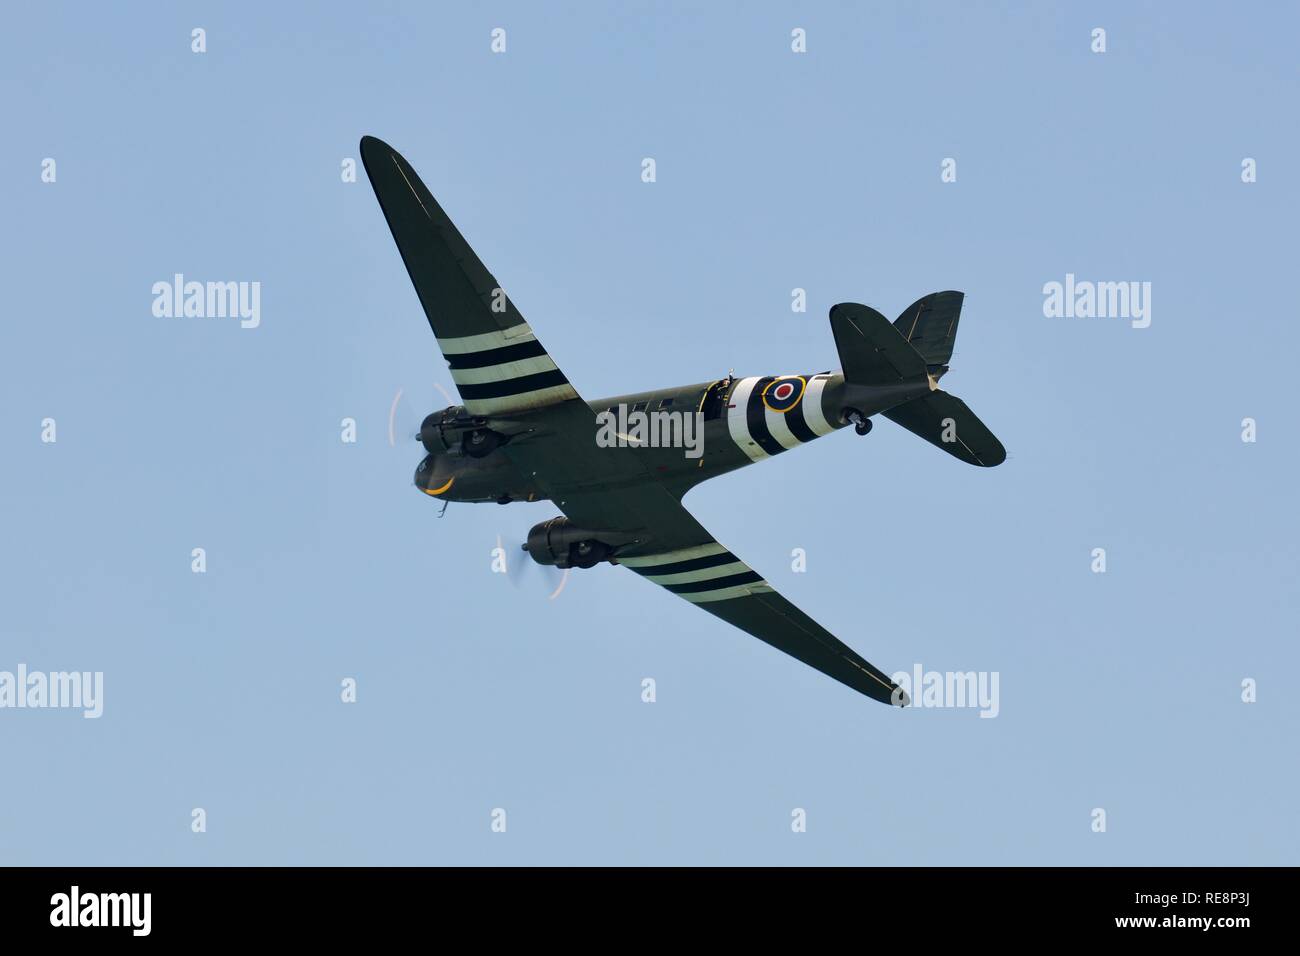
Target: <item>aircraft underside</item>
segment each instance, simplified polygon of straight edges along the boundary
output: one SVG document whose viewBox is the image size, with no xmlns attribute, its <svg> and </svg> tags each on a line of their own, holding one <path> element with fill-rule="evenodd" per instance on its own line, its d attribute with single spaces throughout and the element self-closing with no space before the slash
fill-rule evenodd
<svg viewBox="0 0 1300 956">
<path fill-rule="evenodd" d="M 365 137 L 360 144 L 363 162 L 421 304 L 463 403 L 426 416 L 418 436 L 428 453 L 415 472 L 415 484 L 426 496 L 448 502 L 551 501 L 563 514 L 533 526 L 523 547 L 536 562 L 568 569 L 613 562 L 873 699 L 904 706 L 908 698 L 887 676 L 778 593 L 771 583 L 722 545 L 681 505 L 682 495 L 704 480 L 786 452 L 850 424 L 865 435 L 879 413 L 968 464 L 990 467 L 1006 459 L 1002 445 L 962 401 L 937 387 L 947 371 L 964 296 L 958 292 L 933 293 L 915 302 L 893 323 L 868 306 L 845 302 L 830 309 L 830 323 L 842 371 L 734 378 L 586 403 L 406 160 L 377 138 Z"/>
</svg>

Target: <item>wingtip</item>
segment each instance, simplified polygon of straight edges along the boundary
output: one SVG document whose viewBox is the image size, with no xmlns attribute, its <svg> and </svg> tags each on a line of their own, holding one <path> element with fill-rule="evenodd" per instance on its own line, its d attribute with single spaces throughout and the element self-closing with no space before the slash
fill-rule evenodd
<svg viewBox="0 0 1300 956">
<path fill-rule="evenodd" d="M 978 458 L 977 463 L 979 466 L 987 468 L 995 467 L 1005 462 L 1007 455 L 1004 445 L 1003 447 L 999 441 L 996 448 Z"/>
<path fill-rule="evenodd" d="M 386 152 L 391 153 L 396 152 L 387 143 L 376 137 L 369 135 L 362 135 L 359 146 L 363 159 L 369 154 L 380 152 Z"/>
<path fill-rule="evenodd" d="M 362 163 L 373 182 L 377 170 L 390 170 L 394 162 L 400 167 L 409 166 L 401 155 L 391 145 L 375 136 L 362 135 L 359 146 Z"/>
</svg>

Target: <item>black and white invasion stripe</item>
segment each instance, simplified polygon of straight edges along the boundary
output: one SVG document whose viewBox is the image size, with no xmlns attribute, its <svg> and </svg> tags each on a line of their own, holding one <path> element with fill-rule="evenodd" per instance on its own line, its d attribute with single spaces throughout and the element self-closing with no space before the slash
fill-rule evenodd
<svg viewBox="0 0 1300 956">
<path fill-rule="evenodd" d="M 546 352 L 527 324 L 520 324 L 507 329 L 460 337 L 438 339 L 439 345 L 448 363 L 452 377 L 470 414 L 487 415 L 525 410 L 576 398 L 577 393 Z"/>
<path fill-rule="evenodd" d="M 735 443 L 754 461 L 762 460 L 836 430 L 836 426 L 827 420 L 821 406 L 827 375 L 808 376 L 802 398 L 792 409 L 783 413 L 767 408 L 762 399 L 764 390 L 774 381 L 781 378 L 796 378 L 800 376 L 780 376 L 748 377 L 740 380 L 732 391 L 728 412 L 728 429 Z"/>
<path fill-rule="evenodd" d="M 719 544 L 713 543 L 646 556 L 619 558 L 619 562 L 650 581 L 659 585 L 693 603 L 704 603 L 738 598 L 774 590 L 763 578 Z"/>
</svg>

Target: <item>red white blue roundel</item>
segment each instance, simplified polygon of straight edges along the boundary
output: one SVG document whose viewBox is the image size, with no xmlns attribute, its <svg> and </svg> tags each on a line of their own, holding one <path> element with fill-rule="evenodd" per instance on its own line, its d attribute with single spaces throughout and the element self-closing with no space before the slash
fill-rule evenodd
<svg viewBox="0 0 1300 956">
<path fill-rule="evenodd" d="M 762 394 L 762 401 L 767 408 L 775 412 L 782 413 L 788 412 L 796 406 L 802 398 L 806 385 L 806 380 L 797 376 L 787 376 L 774 379 L 764 390 Z"/>
</svg>

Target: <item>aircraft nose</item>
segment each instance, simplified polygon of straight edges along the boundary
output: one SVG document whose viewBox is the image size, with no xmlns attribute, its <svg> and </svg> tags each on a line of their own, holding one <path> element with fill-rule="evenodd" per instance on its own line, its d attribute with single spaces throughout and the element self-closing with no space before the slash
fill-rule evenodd
<svg viewBox="0 0 1300 956">
<path fill-rule="evenodd" d="M 450 490 L 455 480 L 454 474 L 439 474 L 439 469 L 435 467 L 435 455 L 428 455 L 417 468 L 414 477 L 414 484 L 421 491 L 427 495 L 434 496 L 442 496 Z"/>
<path fill-rule="evenodd" d="M 428 456 L 420 462 L 415 471 L 413 477 L 413 482 L 417 489 L 423 491 L 428 488 L 428 480 L 432 474 L 432 470 Z"/>
</svg>

